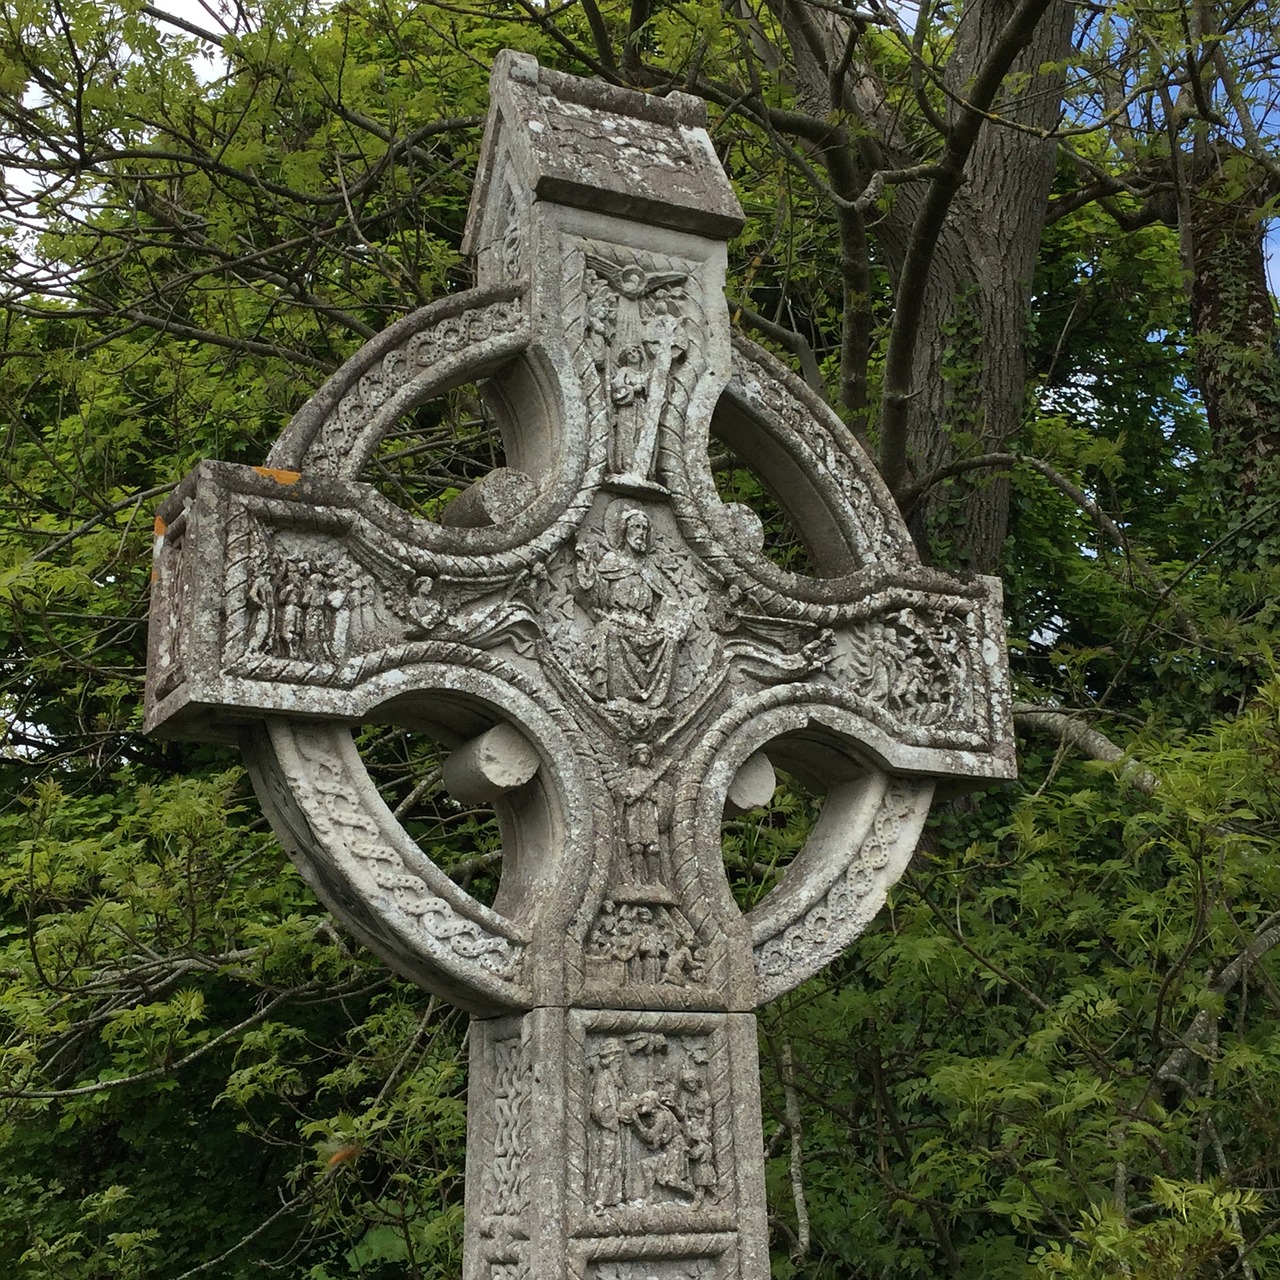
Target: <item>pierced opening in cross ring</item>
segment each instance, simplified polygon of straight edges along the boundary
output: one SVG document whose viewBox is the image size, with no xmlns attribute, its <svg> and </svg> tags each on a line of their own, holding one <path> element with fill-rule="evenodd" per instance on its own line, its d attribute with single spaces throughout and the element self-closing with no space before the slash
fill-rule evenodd
<svg viewBox="0 0 1280 1280">
<path fill-rule="evenodd" d="M 476 481 L 507 464 L 494 401 L 484 384 L 468 383 L 429 400 L 404 415 L 382 439 L 358 477 L 397 506 L 417 518 L 439 521 L 449 504 Z"/>
<path fill-rule="evenodd" d="M 805 731 L 783 733 L 769 740 L 744 763 L 730 787 L 721 823 L 721 846 L 732 893 L 740 908 L 751 912 L 782 880 L 798 858 L 808 864 L 829 859 L 835 846 L 848 843 L 849 833 L 880 772 L 865 762 L 857 748 L 839 734 L 815 726 Z M 776 783 L 768 795 L 770 781 Z"/>
<path fill-rule="evenodd" d="M 726 871 L 735 901 L 743 911 L 749 911 L 779 882 L 796 855 L 803 847 L 821 814 L 823 794 L 794 774 L 775 767 L 776 787 L 768 802 L 742 812 L 732 812 L 727 807 L 722 822 L 721 839 Z"/>
<path fill-rule="evenodd" d="M 793 521 L 760 476 L 727 440 L 713 434 L 710 440 L 709 454 L 710 468 L 721 501 L 748 510 L 742 517 L 744 537 L 758 543 L 750 549 L 759 551 L 781 568 L 797 574 L 818 576 L 810 552 Z"/>
<path fill-rule="evenodd" d="M 396 726 L 368 726 L 358 735 L 357 744 L 368 772 L 389 808 L 426 855 L 458 885 L 487 906 L 492 906 L 498 889 L 502 857 L 502 828 L 492 803 L 464 803 L 451 796 L 442 783 L 442 767 L 450 752 L 432 735 Z"/>
<path fill-rule="evenodd" d="M 524 919 L 559 873 L 565 842 L 566 808 L 564 779 L 547 760 L 565 755 L 564 747 L 545 743 L 546 726 L 529 728 L 538 716 L 513 688 L 494 682 L 485 693 L 475 691 L 485 680 L 476 672 L 455 678 L 468 689 L 433 683 L 408 688 L 370 710 L 368 720 L 382 727 L 362 729 L 356 741 L 364 766 L 395 819 L 431 862 L 471 897 L 516 923 Z"/>
</svg>

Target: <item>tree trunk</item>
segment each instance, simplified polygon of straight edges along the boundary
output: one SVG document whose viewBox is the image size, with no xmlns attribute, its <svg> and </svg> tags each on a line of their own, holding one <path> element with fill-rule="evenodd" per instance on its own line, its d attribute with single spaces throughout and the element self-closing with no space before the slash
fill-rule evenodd
<svg viewBox="0 0 1280 1280">
<path fill-rule="evenodd" d="M 1059 64 L 1069 53 L 1074 9 L 1069 0 L 1055 0 L 1041 19 L 1031 41 L 1013 65 L 1006 97 L 995 103 L 995 112 L 1012 127 L 984 123 L 943 229 L 923 302 L 922 337 L 916 355 L 908 446 L 916 479 L 966 455 L 1002 450 L 1021 422 L 1025 395 L 1025 333 L 1028 302 L 1054 167 L 1055 143 L 1021 130 L 1049 131 L 1059 120 L 1064 74 Z M 824 157 L 836 193 L 850 200 L 875 169 L 903 169 L 934 162 L 942 141 L 904 123 L 901 107 L 859 60 L 846 58 L 852 27 L 848 20 L 796 0 L 770 0 L 788 39 L 797 103 L 819 119 L 849 113 L 861 126 L 838 159 L 829 147 Z M 927 493 L 916 509 L 912 529 L 926 557 L 982 572 L 999 568 L 1008 522 L 1008 481 L 965 478 L 949 490 Z M 963 9 L 945 72 L 952 125 L 969 87 L 1017 5 L 1016 0 L 974 0 Z M 886 212 L 868 227 L 847 212 L 840 219 L 842 261 L 865 250 L 865 234 L 875 237 L 894 276 L 899 276 L 925 186 L 909 183 L 895 188 Z M 857 389 L 866 381 L 842 367 L 844 406 L 858 416 Z M 852 304 L 846 271 L 845 330 L 865 319 Z M 865 350 L 856 333 L 846 332 L 845 352 Z"/>
<path fill-rule="evenodd" d="M 1221 472 L 1220 488 L 1228 518 L 1225 529 L 1227 563 L 1244 570 L 1280 564 L 1280 338 L 1266 274 L 1261 210 L 1276 191 L 1276 177 L 1234 149 L 1205 147 L 1188 167 L 1183 236 L 1190 255 L 1193 352 L 1213 446 L 1214 464 Z"/>
<path fill-rule="evenodd" d="M 1030 292 L 1054 169 L 1056 144 L 1015 128 L 985 123 L 967 167 L 967 181 L 958 193 L 944 227 L 924 301 L 924 318 L 916 361 L 908 449 L 916 479 L 922 478 L 963 456 L 1003 451 L 1022 423 L 1026 400 L 1026 333 Z M 912 530 L 923 553 L 945 563 L 988 573 L 1000 568 L 1009 515 L 1009 482 L 999 477 L 966 479 L 927 493 L 912 515 Z M 1013 69 L 1012 83 L 1026 86 L 1021 94 L 997 107 L 1008 124 L 1046 131 L 1058 123 L 1064 73 L 1040 68 L 1065 58 L 1070 46 L 1073 10 L 1065 1 L 1051 6 Z M 988 0 L 966 7 L 947 75 L 949 89 L 962 96 L 991 41 L 1014 7 L 1014 0 Z M 892 267 L 894 244 L 886 240 Z"/>
</svg>

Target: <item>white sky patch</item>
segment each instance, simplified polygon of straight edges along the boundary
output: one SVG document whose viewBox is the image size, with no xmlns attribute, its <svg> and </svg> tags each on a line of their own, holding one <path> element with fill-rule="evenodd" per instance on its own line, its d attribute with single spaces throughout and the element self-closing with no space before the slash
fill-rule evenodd
<svg viewBox="0 0 1280 1280">
<path fill-rule="evenodd" d="M 233 8 L 216 0 L 162 0 L 153 8 L 221 39 L 235 31 L 235 16 Z M 204 51 L 193 60 L 192 69 L 199 83 L 207 84 L 217 81 L 227 74 L 229 64 L 221 51 L 210 42 L 204 42 Z M 188 36 L 195 34 L 175 24 L 171 25 L 153 18 L 161 29 L 177 30 Z"/>
</svg>

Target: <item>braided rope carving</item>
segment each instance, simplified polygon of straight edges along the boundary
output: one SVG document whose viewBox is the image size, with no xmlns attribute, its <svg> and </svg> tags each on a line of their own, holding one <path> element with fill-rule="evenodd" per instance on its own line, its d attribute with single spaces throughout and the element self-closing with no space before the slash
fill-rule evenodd
<svg viewBox="0 0 1280 1280">
<path fill-rule="evenodd" d="M 894 780 L 886 787 L 866 837 L 840 874 L 818 901 L 754 946 L 753 951 L 763 1001 L 772 1000 L 820 971 L 864 931 L 884 903 L 890 887 L 897 882 L 917 844 L 932 794 L 932 786 Z"/>
<path fill-rule="evenodd" d="M 519 288 L 507 285 L 470 291 L 420 309 L 370 341 L 345 363 L 294 417 L 269 454 L 270 467 L 292 468 L 337 478 L 355 478 L 387 427 L 406 411 L 444 388 L 465 380 L 467 371 L 513 356 L 528 346 L 529 328 L 525 301 Z"/>
<path fill-rule="evenodd" d="M 506 984 L 516 982 L 523 942 L 511 932 L 511 926 L 460 890 L 422 856 L 407 864 L 403 843 L 394 838 L 403 833 L 370 783 L 346 729 L 304 724 L 273 726 L 272 735 L 285 781 L 306 818 L 313 839 L 333 865 L 350 867 L 352 873 L 367 879 L 384 905 L 382 914 L 405 931 L 418 934 L 421 947 L 429 953 L 453 953 L 450 966 L 473 981 L 483 976 L 487 988 L 495 978 Z"/>
</svg>

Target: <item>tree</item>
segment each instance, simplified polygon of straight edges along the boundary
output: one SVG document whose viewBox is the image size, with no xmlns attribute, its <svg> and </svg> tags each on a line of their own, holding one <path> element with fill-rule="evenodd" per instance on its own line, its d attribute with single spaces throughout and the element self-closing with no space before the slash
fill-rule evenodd
<svg viewBox="0 0 1280 1280">
<path fill-rule="evenodd" d="M 280 858 L 231 756 L 138 736 L 151 504 L 202 456 L 257 462 L 292 411 L 362 341 L 427 299 L 468 283 L 458 247 L 494 51 L 514 44 L 549 64 L 648 89 L 699 92 L 749 216 L 731 272 L 735 318 L 794 362 L 870 446 L 932 559 L 1004 575 L 1019 688 L 1023 782 L 942 811 L 890 911 L 833 975 L 800 991 L 765 1027 L 775 1271 L 809 1276 L 1270 1274 L 1277 1264 L 1275 871 L 1279 691 L 1268 646 L 1275 600 L 1275 335 L 1259 233 L 1275 194 L 1269 82 L 1277 41 L 1263 5 L 1070 6 L 1063 0 L 971 0 L 904 13 L 807 0 L 735 5 L 272 0 L 176 15 L 149 4 L 31 0 L 0 15 L 0 159 L 10 176 L 0 260 L 7 518 L 0 532 L 0 613 L 7 719 L 1 849 L 0 1260 L 15 1277 L 260 1275 L 264 1259 L 297 1278 L 456 1275 L 462 1150 L 461 1023 L 348 943 Z M 497 835 L 486 817 L 435 798 L 432 744 L 384 731 L 361 744 L 416 836 L 473 888 L 493 878 Z M 367 478 L 422 510 L 488 465 L 477 402 L 463 394 L 409 421 Z M 795 783 L 767 811 L 726 825 L 726 861 L 745 900 L 785 867 L 818 802 Z M 722 485 L 761 504 L 780 546 L 789 534 L 761 482 L 725 458 Z"/>
</svg>

